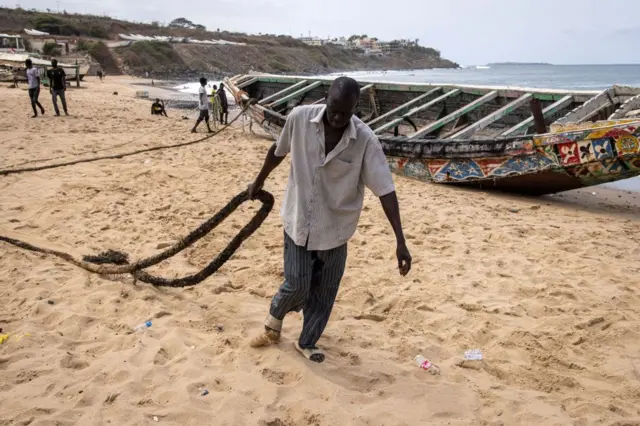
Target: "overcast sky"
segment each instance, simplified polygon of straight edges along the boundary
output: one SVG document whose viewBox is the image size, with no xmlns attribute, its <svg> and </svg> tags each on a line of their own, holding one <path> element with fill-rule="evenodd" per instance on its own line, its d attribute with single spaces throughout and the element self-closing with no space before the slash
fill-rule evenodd
<svg viewBox="0 0 640 426">
<path fill-rule="evenodd" d="M 56 10 L 59 4 L 60 10 L 106 14 L 127 20 L 168 22 L 177 17 L 184 17 L 209 28 L 243 32 L 287 34 L 297 37 L 301 35 L 336 36 L 355 34 L 367 34 L 383 40 L 397 38 L 419 39 L 421 45 L 438 48 L 444 57 L 465 65 L 476 65 L 500 61 L 543 62 L 566 64 L 639 63 L 636 53 L 640 51 L 640 0 L 334 0 L 213 0 L 184 2 L 172 0 L 0 0 L 4 6 Z"/>
</svg>

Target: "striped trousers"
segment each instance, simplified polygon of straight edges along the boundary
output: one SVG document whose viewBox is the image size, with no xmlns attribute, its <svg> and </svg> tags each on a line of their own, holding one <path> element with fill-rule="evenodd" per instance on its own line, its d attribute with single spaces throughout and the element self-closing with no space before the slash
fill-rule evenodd
<svg viewBox="0 0 640 426">
<path fill-rule="evenodd" d="M 297 246 L 285 231 L 284 240 L 284 268 L 285 280 L 272 300 L 270 308 L 270 316 L 267 320 L 267 326 L 278 331 L 286 314 L 293 311 L 303 311 L 303 328 L 299 340 L 300 348 L 314 348 L 328 322 L 345 268 L 347 253 L 347 244 L 329 250 L 315 251 L 310 251 L 301 246 Z"/>
</svg>

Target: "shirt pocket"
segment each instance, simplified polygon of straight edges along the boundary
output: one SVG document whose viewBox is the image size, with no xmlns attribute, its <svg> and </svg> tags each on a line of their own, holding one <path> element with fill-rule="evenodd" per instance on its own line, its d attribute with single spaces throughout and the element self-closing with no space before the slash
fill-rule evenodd
<svg viewBox="0 0 640 426">
<path fill-rule="evenodd" d="M 354 169 L 355 165 L 352 160 L 343 159 L 335 157 L 325 165 L 326 171 L 327 176 L 331 179 L 340 179 L 347 178 L 350 173 L 355 173 Z"/>
<path fill-rule="evenodd" d="M 360 169 L 359 165 L 352 161 L 336 157 L 325 165 L 324 185 L 325 197 L 329 208 L 335 211 L 357 211 L 360 207 L 359 186 L 358 188 Z"/>
</svg>

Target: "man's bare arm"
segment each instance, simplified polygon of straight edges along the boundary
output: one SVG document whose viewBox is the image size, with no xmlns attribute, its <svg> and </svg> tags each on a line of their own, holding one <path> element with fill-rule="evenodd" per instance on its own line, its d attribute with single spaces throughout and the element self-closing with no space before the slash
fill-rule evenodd
<svg viewBox="0 0 640 426">
<path fill-rule="evenodd" d="M 406 242 L 401 223 L 398 199 L 395 190 L 383 196 L 379 197 L 382 206 L 386 216 L 392 227 L 396 238 L 397 244 L 396 254 L 398 262 L 398 267 L 401 275 L 406 275 L 411 269 L 412 258 L 406 245 Z"/>
<path fill-rule="evenodd" d="M 272 171 L 279 166 L 279 164 L 283 161 L 285 157 L 279 157 L 275 155 L 275 151 L 277 146 L 275 143 L 270 147 L 265 159 L 261 170 L 256 178 L 254 182 L 249 189 L 249 195 L 252 199 L 256 194 L 262 187 L 265 181 Z"/>
</svg>

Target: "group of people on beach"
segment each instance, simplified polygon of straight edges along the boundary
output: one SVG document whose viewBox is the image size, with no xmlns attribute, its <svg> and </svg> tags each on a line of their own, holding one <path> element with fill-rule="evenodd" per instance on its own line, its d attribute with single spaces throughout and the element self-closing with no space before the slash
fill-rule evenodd
<svg viewBox="0 0 640 426">
<path fill-rule="evenodd" d="M 52 59 L 51 64 L 51 68 L 47 72 L 47 76 L 49 80 L 49 91 L 52 96 L 52 100 L 56 116 L 60 116 L 59 106 L 56 99 L 60 98 L 63 108 L 64 114 L 68 116 L 68 111 L 65 93 L 67 88 L 66 83 L 66 75 L 64 69 L 59 67 L 56 59 Z M 32 118 L 38 117 L 38 107 L 41 114 L 45 115 L 45 109 L 39 102 L 39 98 L 41 82 L 40 73 L 38 69 L 33 67 L 32 59 L 26 59 L 25 62 L 29 96 L 33 112 Z"/>
<path fill-rule="evenodd" d="M 200 84 L 198 98 L 198 103 L 199 115 L 194 126 L 190 132 L 197 133 L 197 128 L 202 121 L 205 121 L 209 133 L 213 132 L 210 125 L 210 111 L 213 116 L 213 124 L 216 129 L 218 123 L 228 126 L 228 101 L 223 82 L 219 88 L 214 84 L 211 93 L 207 94 L 207 78 L 200 78 Z M 151 115 L 162 115 L 168 117 L 164 103 L 157 97 L 151 107 Z"/>
</svg>

